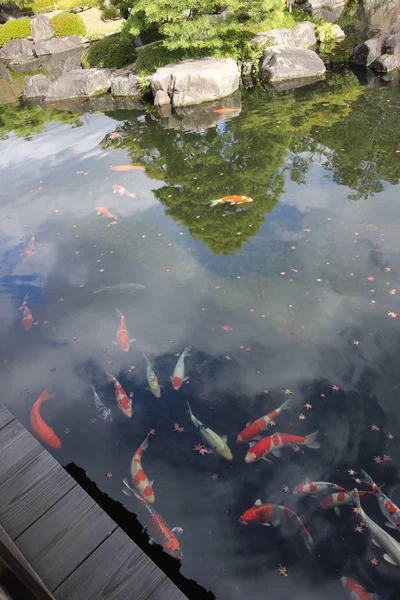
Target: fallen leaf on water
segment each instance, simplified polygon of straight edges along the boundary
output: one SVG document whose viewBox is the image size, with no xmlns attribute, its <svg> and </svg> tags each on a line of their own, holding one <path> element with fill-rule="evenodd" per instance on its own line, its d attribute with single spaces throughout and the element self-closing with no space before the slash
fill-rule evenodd
<svg viewBox="0 0 400 600">
<path fill-rule="evenodd" d="M 380 430 L 379 426 L 378 426 L 374 424 L 375 425 L 371 425 L 371 431 L 380 431 Z"/>
<path fill-rule="evenodd" d="M 112 472 L 107 472 L 106 474 L 106 478 L 108 479 L 112 478 L 113 475 Z"/>
<path fill-rule="evenodd" d="M 291 390 L 287 388 L 283 388 L 285 395 L 291 395 L 292 393 L 292 391 Z"/>
<path fill-rule="evenodd" d="M 331 388 L 333 391 L 339 391 L 339 387 L 336 385 L 332 385 Z"/>
<path fill-rule="evenodd" d="M 388 314 L 387 315 L 392 318 L 396 318 L 397 317 L 397 313 L 393 312 L 394 311 L 390 311 L 386 313 Z"/>
<path fill-rule="evenodd" d="M 286 577 L 288 576 L 287 569 L 287 568 L 281 565 L 280 564 L 277 570 L 277 571 L 279 574 L 280 575 Z"/>
<path fill-rule="evenodd" d="M 376 456 L 374 457 L 374 461 L 377 465 L 378 464 L 382 463 L 382 458 L 380 456 Z"/>
</svg>

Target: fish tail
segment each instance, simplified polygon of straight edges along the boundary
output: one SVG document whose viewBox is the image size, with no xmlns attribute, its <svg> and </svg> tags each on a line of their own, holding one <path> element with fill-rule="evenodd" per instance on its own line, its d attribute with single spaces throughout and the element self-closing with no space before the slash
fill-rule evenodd
<svg viewBox="0 0 400 600">
<path fill-rule="evenodd" d="M 301 533 L 305 544 L 309 552 L 311 553 L 313 549 L 314 545 L 313 539 L 306 527 L 305 527 L 303 523 L 301 523 Z"/>
<path fill-rule="evenodd" d="M 319 431 L 317 431 L 305 437 L 303 444 L 308 447 L 313 449 L 317 449 L 320 448 L 320 444 L 316 439 L 318 435 Z"/>
<path fill-rule="evenodd" d="M 123 316 L 123 315 L 118 309 L 114 309 L 116 310 L 117 317 L 122 318 Z"/>
<path fill-rule="evenodd" d="M 191 408 L 189 404 L 189 402 L 187 402 L 187 404 L 189 411 L 188 411 L 190 416 L 192 416 L 192 413 Z"/>
<path fill-rule="evenodd" d="M 41 402 L 45 402 L 46 401 L 54 398 L 56 396 L 50 392 L 48 387 L 44 389 L 41 395 Z"/>
<path fill-rule="evenodd" d="M 281 411 L 289 410 L 291 407 L 291 399 L 287 399 L 280 407 Z"/>
<path fill-rule="evenodd" d="M 26 303 L 29 298 L 30 298 L 30 294 L 28 293 L 27 293 L 24 298 L 23 303 Z"/>
<path fill-rule="evenodd" d="M 214 200 L 210 203 L 210 207 L 213 207 L 221 203 L 222 203 L 222 199 L 221 198 L 219 199 Z"/>
<path fill-rule="evenodd" d="M 353 491 L 352 495 L 354 498 L 356 505 L 360 512 L 360 516 L 362 514 L 362 510 L 360 500 L 359 492 L 357 488 L 356 487 Z"/>
<path fill-rule="evenodd" d="M 375 484 L 371 477 L 362 469 L 360 470 L 361 476 L 361 481 L 362 481 L 366 484 L 372 486 L 370 487 L 374 488 Z"/>
<path fill-rule="evenodd" d="M 105 374 L 109 380 L 113 382 L 115 381 L 115 377 L 109 373 L 107 372 L 105 372 Z"/>
</svg>

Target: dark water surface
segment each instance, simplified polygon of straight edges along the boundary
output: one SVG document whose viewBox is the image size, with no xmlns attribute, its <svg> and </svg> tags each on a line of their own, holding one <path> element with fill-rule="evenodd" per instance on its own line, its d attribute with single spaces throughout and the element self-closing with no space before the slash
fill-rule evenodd
<svg viewBox="0 0 400 600">
<path fill-rule="evenodd" d="M 351 72 L 342 72 L 314 86 L 278 94 L 259 89 L 242 93 L 242 113 L 213 113 L 162 120 L 150 109 L 89 114 L 49 111 L 14 104 L 0 106 L 0 216 L 1 238 L 0 323 L 1 401 L 30 429 L 30 409 L 47 385 L 56 397 L 42 405 L 41 415 L 61 440 L 61 449 L 48 449 L 64 465 L 75 461 L 101 489 L 136 514 L 145 527 L 149 526 L 149 514 L 136 498 L 122 495 L 122 478 L 130 478 L 131 457 L 151 429 L 156 430 L 141 461 L 146 474 L 154 482 L 155 508 L 171 526 L 181 526 L 182 575 L 195 580 L 221 600 L 254 599 L 288 600 L 346 599 L 340 577 L 351 577 L 384 600 L 400 598 L 400 569 L 383 560 L 383 551 L 372 544 L 368 530 L 356 531 L 361 519 L 346 505 L 339 516 L 317 507 L 321 498 L 302 497 L 286 491 L 305 481 L 332 481 L 353 490 L 363 467 L 394 501 L 400 504 L 399 449 L 400 263 L 400 93 L 391 87 L 363 88 Z M 245 425 L 283 404 L 291 390 L 292 409 L 279 415 L 271 431 L 305 436 L 319 429 L 320 450 L 284 448 L 281 457 L 246 465 L 247 444 L 236 445 L 236 436 Z M 258 499 L 296 510 L 315 541 L 311 555 L 290 522 L 276 528 L 239 524 L 239 516 Z M 211 454 L 200 455 L 193 447 L 202 441 L 187 415 L 187 400 L 201 422 L 229 440 L 233 461 Z M 133 416 L 129 420 L 118 407 L 106 371 L 114 374 L 128 393 L 133 392 Z M 193 354 L 186 361 L 187 382 L 174 392 L 169 378 L 184 347 L 191 345 Z M 125 315 L 130 336 L 136 338 L 127 354 L 114 344 L 118 323 L 115 308 Z M 209 207 L 212 200 L 235 193 L 250 196 L 255 202 L 241 207 Z M 143 351 L 150 357 L 162 388 L 159 400 L 148 391 Z M 366 513 L 383 528 L 385 520 L 373 495 L 361 499 Z M 146 286 L 143 291 L 94 293 L 101 286 L 135 282 Z M 97 417 L 90 385 L 112 412 L 112 424 Z M 35 324 L 25 332 L 20 308 L 26 293 Z M 20 257 L 33 232 L 37 252 L 24 260 Z M 134 163 L 146 167 L 128 172 L 113 172 L 109 166 Z M 118 215 L 117 224 L 95 212 L 99 205 Z M 116 183 L 137 196 L 112 194 Z M 279 566 L 287 567 L 287 578 L 278 573 Z M 399 541 L 400 533 L 385 529 Z"/>
</svg>

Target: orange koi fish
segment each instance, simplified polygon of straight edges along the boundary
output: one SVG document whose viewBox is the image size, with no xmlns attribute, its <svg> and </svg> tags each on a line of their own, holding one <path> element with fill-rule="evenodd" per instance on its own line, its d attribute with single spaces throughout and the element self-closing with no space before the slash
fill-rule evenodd
<svg viewBox="0 0 400 600">
<path fill-rule="evenodd" d="M 210 204 L 211 208 L 219 204 L 230 203 L 228 204 L 234 205 L 238 205 L 253 202 L 253 199 L 247 196 L 241 195 L 231 195 L 233 196 L 228 196 L 220 198 L 216 200 L 213 200 Z"/>
<path fill-rule="evenodd" d="M 114 383 L 115 394 L 118 405 L 122 412 L 128 417 L 132 417 L 132 402 L 119 382 L 112 374 L 106 373 L 107 377 Z"/>
<path fill-rule="evenodd" d="M 270 462 L 266 457 L 269 453 L 271 453 L 278 458 L 281 454 L 281 448 L 291 446 L 303 445 L 313 449 L 317 449 L 320 448 L 320 444 L 316 439 L 319 432 L 317 431 L 307 436 L 298 436 L 290 434 L 278 433 L 268 437 L 263 438 L 259 441 L 249 443 L 250 448 L 247 453 L 245 459 L 245 463 L 252 463 L 261 459 Z"/>
<path fill-rule="evenodd" d="M 112 341 L 113 345 L 117 345 L 117 343 L 124 352 L 128 352 L 130 347 L 130 343 L 136 342 L 136 338 L 129 338 L 129 334 L 127 330 L 126 322 L 125 318 L 120 311 L 116 309 L 116 314 L 120 319 L 116 337 L 117 341 Z"/>
<path fill-rule="evenodd" d="M 143 170 L 146 168 L 142 165 L 137 165 L 132 164 L 130 165 L 125 165 L 111 166 L 110 169 L 114 171 L 120 172 L 124 172 L 134 170 Z"/>
<path fill-rule="evenodd" d="M 349 593 L 349 597 L 355 600 L 379 600 L 379 596 L 375 594 L 368 593 L 363 586 L 353 579 L 346 577 L 342 577 L 341 582 L 345 590 Z"/>
<path fill-rule="evenodd" d="M 236 442 L 238 443 L 245 442 L 255 438 L 257 436 L 263 431 L 270 427 L 272 421 L 278 416 L 280 412 L 290 409 L 290 400 L 286 400 L 280 407 L 268 414 L 260 418 L 252 423 L 248 423 L 246 427 L 238 434 Z"/>
<path fill-rule="evenodd" d="M 54 395 L 49 392 L 49 388 L 45 388 L 33 405 L 30 414 L 30 424 L 32 429 L 39 438 L 42 441 L 53 448 L 61 449 L 61 442 L 60 440 L 52 428 L 48 426 L 41 416 L 40 412 L 40 408 L 43 402 L 47 401 L 55 397 Z"/>
<path fill-rule="evenodd" d="M 155 497 L 153 489 L 154 480 L 150 482 L 147 477 L 142 467 L 141 460 L 143 452 L 148 449 L 148 441 L 149 433 L 136 451 L 133 456 L 130 469 L 132 479 L 134 487 L 138 490 L 141 495 L 148 503 L 155 503 Z M 124 483 L 129 489 L 129 486 L 125 478 Z"/>
<path fill-rule="evenodd" d="M 221 114 L 233 112 L 241 112 L 241 108 L 219 108 L 221 109 L 216 109 L 213 111 L 214 113 Z"/>
<path fill-rule="evenodd" d="M 183 556 L 177 536 L 183 534 L 183 529 L 180 527 L 175 527 L 171 529 L 170 527 L 160 514 L 155 511 L 153 507 L 148 504 L 136 491 L 127 486 L 121 491 L 128 496 L 134 495 L 148 511 L 151 515 L 152 523 L 157 538 L 166 552 L 175 559 L 181 560 Z M 150 543 L 154 544 L 155 543 L 151 538 Z M 126 480 L 123 480 L 124 485 L 126 486 Z"/>
<path fill-rule="evenodd" d="M 111 134 L 110 132 L 110 137 L 112 138 L 119 139 L 123 139 L 123 136 L 120 134 L 116 132 L 112 132 Z"/>
<path fill-rule="evenodd" d="M 26 259 L 30 256 L 34 255 L 36 251 L 35 250 L 35 238 L 33 234 L 31 234 L 31 239 L 30 241 L 25 248 L 22 254 L 22 259 Z"/>
<path fill-rule="evenodd" d="M 32 325 L 33 319 L 32 313 L 28 306 L 27 305 L 27 301 L 30 296 L 26 294 L 23 301 L 22 306 L 17 310 L 23 310 L 23 315 L 22 322 L 26 331 L 30 330 Z"/>
<path fill-rule="evenodd" d="M 119 193 L 122 197 L 122 195 L 126 195 L 133 198 L 136 198 L 136 194 L 128 192 L 125 188 L 117 184 L 114 184 L 113 187 L 113 193 Z"/>
<path fill-rule="evenodd" d="M 96 207 L 97 214 L 100 215 L 100 214 L 108 218 L 110 218 L 117 219 L 118 217 L 109 211 L 107 208 L 103 207 Z"/>
</svg>

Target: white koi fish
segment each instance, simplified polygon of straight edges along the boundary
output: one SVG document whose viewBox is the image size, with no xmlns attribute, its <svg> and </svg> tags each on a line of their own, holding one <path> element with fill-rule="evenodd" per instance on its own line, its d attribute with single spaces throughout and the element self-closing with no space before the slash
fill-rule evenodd
<svg viewBox="0 0 400 600">
<path fill-rule="evenodd" d="M 98 417 L 110 423 L 112 422 L 111 409 L 108 407 L 106 407 L 99 397 L 93 385 L 91 385 L 91 389 L 93 394 L 94 401 L 96 409 L 96 413 Z"/>
<path fill-rule="evenodd" d="M 143 351 L 143 355 L 146 361 L 146 374 L 149 387 L 150 390 L 156 398 L 160 398 L 161 394 L 160 386 L 156 375 L 153 369 L 150 361 Z"/>
<path fill-rule="evenodd" d="M 130 470 L 133 484 L 136 489 L 147 502 L 151 503 L 155 503 L 155 497 L 153 489 L 154 479 L 153 481 L 149 481 L 142 467 L 141 461 L 143 452 L 148 449 L 148 441 L 149 433 L 145 439 L 135 452 L 132 459 Z M 131 488 L 125 478 L 123 481 L 126 487 Z"/>
<path fill-rule="evenodd" d="M 117 341 L 111 341 L 115 345 L 119 345 L 124 352 L 128 352 L 130 347 L 130 343 L 136 342 L 136 338 L 129 338 L 129 334 L 127 329 L 126 320 L 124 316 L 117 308 L 116 313 L 120 320 L 119 323 L 116 337 Z"/>
<path fill-rule="evenodd" d="M 190 407 L 189 403 L 187 403 L 191 420 L 195 427 L 198 431 L 204 442 L 208 448 L 208 452 L 215 452 L 228 460 L 232 460 L 233 456 L 227 444 L 227 436 L 220 436 L 210 429 L 205 427 L 203 423 L 198 420 L 193 414 Z"/>
<path fill-rule="evenodd" d="M 185 357 L 190 356 L 190 347 L 186 347 L 179 358 L 175 367 L 173 374 L 170 378 L 171 379 L 173 388 L 177 391 L 181 387 L 182 383 L 189 379 L 189 377 L 185 377 L 185 370 L 184 363 Z"/>
<path fill-rule="evenodd" d="M 112 374 L 106 373 L 107 377 L 114 383 L 115 395 L 118 405 L 122 412 L 128 417 L 132 417 L 132 402 L 119 382 Z"/>
</svg>

